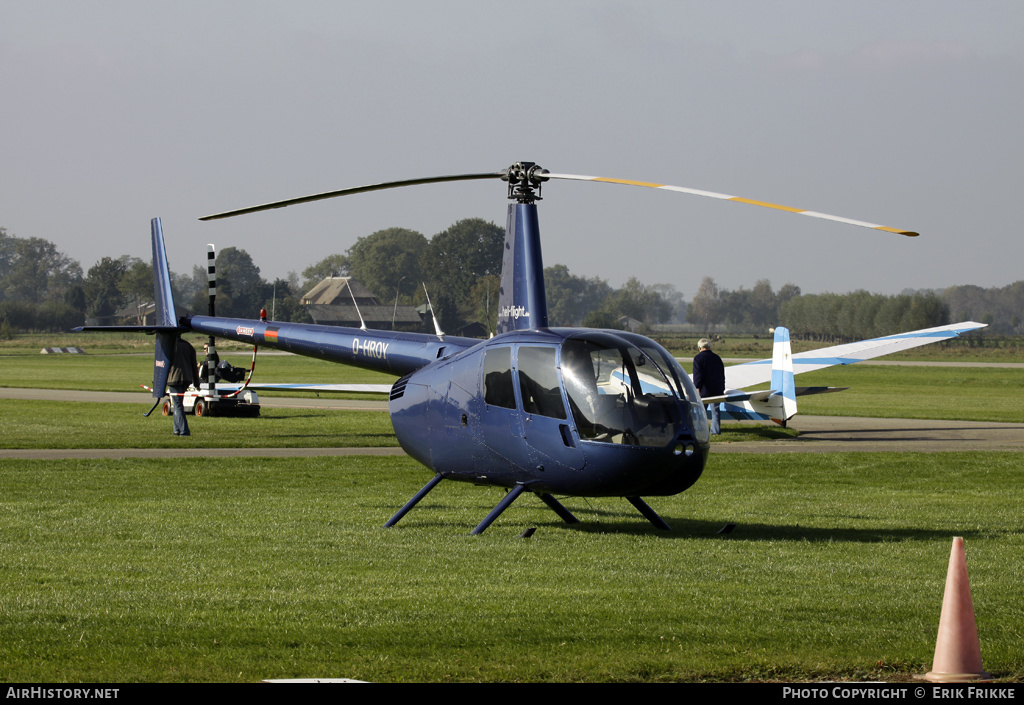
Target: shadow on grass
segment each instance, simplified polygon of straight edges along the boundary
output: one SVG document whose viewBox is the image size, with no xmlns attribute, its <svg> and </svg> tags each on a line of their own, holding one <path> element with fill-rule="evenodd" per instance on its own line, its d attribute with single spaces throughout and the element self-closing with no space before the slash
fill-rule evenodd
<svg viewBox="0 0 1024 705">
<path fill-rule="evenodd" d="M 712 436 L 712 444 L 738 442 L 752 442 L 770 440 L 781 440 L 796 439 L 800 433 L 794 428 L 784 428 L 775 424 L 723 424 L 721 436 Z"/>
<path fill-rule="evenodd" d="M 720 521 L 695 520 L 661 515 L 672 528 L 666 531 L 655 527 L 640 514 L 627 507 L 622 510 L 570 509 L 580 521 L 574 524 L 566 523 L 554 515 L 541 521 L 517 517 L 512 507 L 493 523 L 488 531 L 498 528 L 523 530 L 529 527 L 549 531 L 570 531 L 593 534 L 619 534 L 639 536 L 653 536 L 669 540 L 710 539 L 749 542 L 761 541 L 881 543 L 916 541 L 944 540 L 955 534 L 969 539 L 994 533 L 948 528 L 936 529 L 876 527 L 807 527 L 796 524 L 741 523 L 724 519 Z M 451 512 L 465 512 L 465 506 L 444 503 L 424 504 L 402 520 L 402 524 L 419 528 L 457 530 L 464 526 L 467 533 L 489 513 L 490 508 L 481 504 L 479 517 L 461 522 L 451 520 Z M 726 533 L 718 533 L 729 524 L 735 526 Z M 380 504 L 383 513 L 390 508 Z"/>
<path fill-rule="evenodd" d="M 842 528 L 806 527 L 798 525 L 750 523 L 735 523 L 735 528 L 725 535 L 717 533 L 731 522 L 725 521 L 715 522 L 679 519 L 663 517 L 673 530 L 661 531 L 650 525 L 644 526 L 642 517 L 638 517 L 640 523 L 626 520 L 588 524 L 584 522 L 568 527 L 579 531 L 603 533 L 624 533 L 659 536 L 668 539 L 717 539 L 727 541 L 793 541 L 819 543 L 837 542 L 874 543 L 946 539 L 954 534 L 976 539 L 980 532 L 947 529 L 891 528 L 868 527 L 864 528 Z"/>
<path fill-rule="evenodd" d="M 341 439 L 386 439 L 393 442 L 387 445 L 399 448 L 398 443 L 393 433 L 368 433 L 358 432 L 342 433 L 308 432 L 310 433 L 275 434 L 273 438 L 290 439 L 297 439 L 314 438 L 318 439 L 326 437 Z M 347 446 L 341 443 L 341 447 L 350 447 L 357 448 L 362 446 L 358 445 Z M 315 449 L 318 446 L 308 446 Z"/>
</svg>

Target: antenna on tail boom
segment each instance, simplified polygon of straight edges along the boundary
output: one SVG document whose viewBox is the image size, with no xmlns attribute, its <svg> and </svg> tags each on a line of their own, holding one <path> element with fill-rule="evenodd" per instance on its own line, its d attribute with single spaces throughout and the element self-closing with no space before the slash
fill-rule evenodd
<svg viewBox="0 0 1024 705">
<path fill-rule="evenodd" d="M 444 337 L 444 332 L 442 331 L 431 304 L 425 283 L 422 283 L 426 297 L 428 306 L 432 317 L 436 335 L 440 338 Z"/>
</svg>

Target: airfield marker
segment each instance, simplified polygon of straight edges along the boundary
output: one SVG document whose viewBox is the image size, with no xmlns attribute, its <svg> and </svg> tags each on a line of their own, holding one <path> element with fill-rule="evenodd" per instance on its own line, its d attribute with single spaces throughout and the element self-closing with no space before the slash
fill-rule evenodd
<svg viewBox="0 0 1024 705">
<path fill-rule="evenodd" d="M 992 676 L 983 669 L 977 630 L 967 571 L 963 538 L 954 536 L 947 575 L 932 670 L 926 674 L 915 678 L 941 683 L 991 680 Z"/>
</svg>

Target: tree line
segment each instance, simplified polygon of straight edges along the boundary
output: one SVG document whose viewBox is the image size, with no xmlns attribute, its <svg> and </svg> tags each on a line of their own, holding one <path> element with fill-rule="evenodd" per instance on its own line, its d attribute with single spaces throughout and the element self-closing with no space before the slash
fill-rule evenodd
<svg viewBox="0 0 1024 705">
<path fill-rule="evenodd" d="M 767 279 L 758 280 L 751 289 L 726 290 L 705 276 L 689 304 L 672 284 L 645 284 L 634 276 L 617 289 L 601 278 L 574 275 L 565 264 L 555 264 L 544 269 L 550 326 L 618 328 L 685 322 L 709 332 L 722 325 L 757 333 L 784 324 L 797 336 L 818 339 L 857 339 L 946 324 L 951 318 L 989 323 L 996 332 L 1021 334 L 1024 305 L 1024 280 L 999 289 L 957 285 L 941 291 L 920 291 L 888 296 L 859 291 L 846 294 L 804 295 L 796 284 L 786 283 L 776 292 Z M 264 307 L 279 321 L 312 322 L 300 296 L 328 276 L 352 276 L 385 303 L 424 304 L 426 284 L 435 313 L 446 330 L 455 331 L 468 322 L 479 322 L 492 331 L 496 319 L 505 229 L 477 217 L 459 221 L 430 238 L 416 231 L 395 226 L 357 239 L 344 253 L 333 254 L 288 277 L 267 281 L 246 250 L 227 246 L 217 254 L 217 315 L 252 318 Z M 45 239 L 15 237 L 0 226 L 0 324 L 7 330 L 65 331 L 88 320 L 109 322 L 115 314 L 129 312 L 140 320 L 153 294 L 152 265 L 132 256 L 102 257 L 87 271 Z M 206 269 L 196 264 L 190 273 L 170 275 L 176 303 L 195 312 L 205 313 L 208 305 Z"/>
<path fill-rule="evenodd" d="M 688 308 L 688 322 L 709 331 L 722 324 L 757 334 L 777 325 L 785 325 L 795 337 L 818 340 L 858 340 L 970 320 L 988 324 L 990 332 L 1011 335 L 1024 333 L 1024 280 L 1004 287 L 953 286 L 936 290 L 908 290 L 896 295 L 875 294 L 862 290 L 846 293 L 802 294 L 798 286 L 788 283 L 775 292 L 767 279 L 760 280 L 749 290 L 742 287 L 734 291 L 721 288 L 709 277 L 705 276 Z"/>
</svg>

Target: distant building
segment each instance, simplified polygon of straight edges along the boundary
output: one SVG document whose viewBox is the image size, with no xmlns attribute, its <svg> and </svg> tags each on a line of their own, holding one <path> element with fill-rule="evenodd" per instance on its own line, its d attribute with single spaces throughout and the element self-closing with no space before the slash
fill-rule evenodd
<svg viewBox="0 0 1024 705">
<path fill-rule="evenodd" d="M 474 321 L 468 323 L 455 331 L 455 335 L 462 337 L 480 338 L 483 339 L 490 337 L 490 333 L 487 326 L 483 323 Z"/>
<path fill-rule="evenodd" d="M 360 324 L 360 315 L 368 328 L 391 329 L 393 322 L 396 329 L 407 330 L 420 330 L 424 324 L 415 307 L 406 305 L 383 304 L 364 286 L 350 277 L 327 277 L 302 297 L 302 303 L 317 324 L 359 328 Z"/>
<path fill-rule="evenodd" d="M 127 305 L 112 316 L 98 317 L 91 317 L 86 320 L 86 325 L 156 325 L 156 307 L 153 302 L 147 301 Z M 175 305 L 175 313 L 177 318 L 188 315 L 192 313 L 189 309 Z"/>
<path fill-rule="evenodd" d="M 617 323 L 620 327 L 620 329 L 632 332 L 638 332 L 643 329 L 645 325 L 644 322 L 628 316 L 623 315 L 617 319 Z"/>
</svg>

